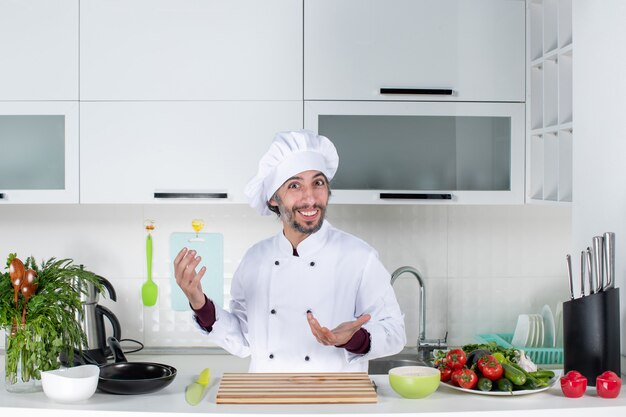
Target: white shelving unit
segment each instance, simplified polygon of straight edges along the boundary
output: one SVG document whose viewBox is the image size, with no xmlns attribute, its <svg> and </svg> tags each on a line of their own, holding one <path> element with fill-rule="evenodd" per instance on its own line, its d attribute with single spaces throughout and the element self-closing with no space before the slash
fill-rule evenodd
<svg viewBox="0 0 626 417">
<path fill-rule="evenodd" d="M 527 77 L 527 182 L 526 202 L 535 203 L 549 202 L 563 204 L 571 203 L 573 191 L 572 178 L 573 120 L 572 101 L 572 62 L 573 58 L 572 13 L 572 0 L 527 0 L 527 60 L 528 64 Z"/>
</svg>

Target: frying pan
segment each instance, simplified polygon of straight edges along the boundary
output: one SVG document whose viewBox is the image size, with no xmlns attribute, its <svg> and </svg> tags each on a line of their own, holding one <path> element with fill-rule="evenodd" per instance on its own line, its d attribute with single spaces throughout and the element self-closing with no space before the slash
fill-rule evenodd
<svg viewBox="0 0 626 417">
<path fill-rule="evenodd" d="M 177 375 L 177 369 L 171 366 L 157 363 L 145 362 L 128 362 L 123 353 L 118 340 L 113 337 L 109 337 L 107 341 L 115 359 L 115 363 L 101 365 L 98 387 L 101 391 L 113 394 L 131 395 L 134 394 L 143 394 L 157 391 L 165 387 L 171 383 Z"/>
</svg>

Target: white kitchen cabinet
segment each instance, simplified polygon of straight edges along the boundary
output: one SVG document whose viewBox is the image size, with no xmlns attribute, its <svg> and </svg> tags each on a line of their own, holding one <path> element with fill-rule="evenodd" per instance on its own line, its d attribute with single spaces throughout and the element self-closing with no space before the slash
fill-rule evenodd
<svg viewBox="0 0 626 417">
<path fill-rule="evenodd" d="M 290 0 L 234 0 L 230 1 L 210 0 L 82 0 L 80 12 L 80 40 L 81 100 L 302 100 L 302 2 Z"/>
<path fill-rule="evenodd" d="M 78 100 L 78 12 L 79 0 L 0 0 L 0 88 L 0 100 Z"/>
<path fill-rule="evenodd" d="M 525 102 L 525 0 L 343 0 L 305 0 L 304 17 L 304 100 L 436 100 Z M 398 94 L 380 94 L 382 89 L 412 89 Z"/>
<path fill-rule="evenodd" d="M 528 0 L 527 33 L 527 84 L 528 88 L 527 115 L 527 185 L 526 200 L 530 203 L 548 203 L 571 204 L 573 191 L 572 171 L 573 147 L 573 114 L 572 87 L 573 81 L 572 0 Z"/>
<path fill-rule="evenodd" d="M 147 203 L 190 202 L 247 203 L 243 189 L 248 180 L 256 173 L 259 159 L 267 149 L 277 131 L 299 129 L 302 125 L 302 101 L 297 101 L 258 102 L 81 102 L 81 184 L 81 203 Z"/>
<path fill-rule="evenodd" d="M 398 102 L 358 101 L 305 101 L 305 127 L 330 138 L 337 148 L 341 163 L 332 183 L 334 203 L 359 204 L 524 204 L 524 103 Z"/>
<path fill-rule="evenodd" d="M 78 102 L 63 101 L 27 102 L 12 101 L 14 102 L 0 102 L 0 151 L 2 155 L 0 166 L 0 204 L 45 203 L 78 203 L 79 142 L 78 137 Z"/>
</svg>

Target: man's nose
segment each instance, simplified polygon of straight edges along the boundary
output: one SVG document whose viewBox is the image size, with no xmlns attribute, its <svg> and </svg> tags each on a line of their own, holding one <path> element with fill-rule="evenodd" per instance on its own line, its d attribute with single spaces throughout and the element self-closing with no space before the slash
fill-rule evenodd
<svg viewBox="0 0 626 417">
<path fill-rule="evenodd" d="M 313 205 L 315 203 L 314 192 L 314 191 L 312 187 L 304 187 L 302 195 L 302 198 L 303 202 Z"/>
</svg>

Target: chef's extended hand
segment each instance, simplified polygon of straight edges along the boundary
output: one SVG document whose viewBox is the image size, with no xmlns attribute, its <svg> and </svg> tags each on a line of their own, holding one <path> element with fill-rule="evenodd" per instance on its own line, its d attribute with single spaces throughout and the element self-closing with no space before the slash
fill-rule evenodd
<svg viewBox="0 0 626 417">
<path fill-rule="evenodd" d="M 174 265 L 175 279 L 178 285 L 188 299 L 193 309 L 199 309 L 203 307 L 205 303 L 205 297 L 200 282 L 207 269 L 203 266 L 197 274 L 195 270 L 202 258 L 196 255 L 196 251 L 183 248 L 178 254 L 174 261 Z"/>
<path fill-rule="evenodd" d="M 332 330 L 325 327 L 322 327 L 312 313 L 307 313 L 307 319 L 310 327 L 313 334 L 320 343 L 324 345 L 329 345 L 338 346 L 347 343 L 352 337 L 371 317 L 369 314 L 363 314 L 356 320 L 342 323 Z"/>
</svg>

